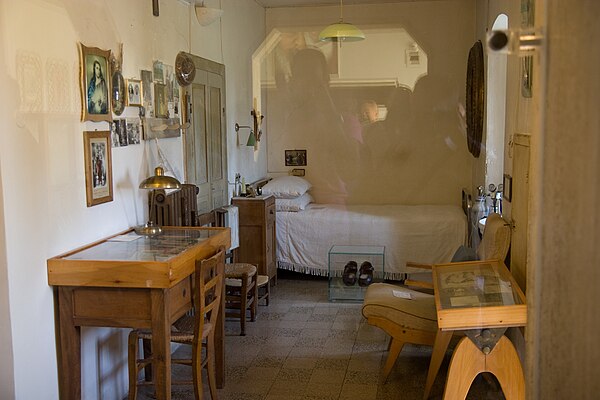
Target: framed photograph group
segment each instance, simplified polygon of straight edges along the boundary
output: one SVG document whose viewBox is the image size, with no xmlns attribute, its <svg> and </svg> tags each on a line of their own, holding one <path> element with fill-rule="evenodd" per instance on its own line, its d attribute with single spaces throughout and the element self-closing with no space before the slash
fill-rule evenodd
<svg viewBox="0 0 600 400">
<path fill-rule="evenodd" d="M 82 103 L 81 121 L 112 121 L 110 94 L 111 84 L 111 72 L 109 66 L 110 54 L 110 50 L 103 50 L 96 47 L 88 47 L 79 42 L 80 72 L 80 84 Z"/>
<path fill-rule="evenodd" d="M 112 201 L 113 199 L 112 165 L 111 154 L 111 135 L 109 131 L 84 131 L 84 153 L 85 171 L 86 193 L 87 206 L 90 207 L 99 204 Z"/>
<path fill-rule="evenodd" d="M 142 97 L 143 99 L 141 80 L 131 79 L 127 79 L 127 106 L 142 106 Z"/>
</svg>

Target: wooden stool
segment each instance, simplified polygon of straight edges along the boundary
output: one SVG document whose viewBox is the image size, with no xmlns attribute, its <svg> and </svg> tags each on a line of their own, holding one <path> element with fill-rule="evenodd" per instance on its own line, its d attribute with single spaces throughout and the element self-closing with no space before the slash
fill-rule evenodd
<svg viewBox="0 0 600 400">
<path fill-rule="evenodd" d="M 225 286 L 226 294 L 225 299 L 226 317 L 240 318 L 241 330 L 241 335 L 245 336 L 246 311 L 249 307 L 251 315 L 251 321 L 255 321 L 258 295 L 257 274 L 257 270 L 254 265 L 245 263 L 235 263 L 231 264 L 225 264 Z"/>
<path fill-rule="evenodd" d="M 269 305 L 270 285 L 270 281 L 268 276 L 266 275 L 259 275 L 257 276 L 257 280 L 258 294 L 257 301 L 265 300 L 265 305 L 267 306 Z"/>
</svg>

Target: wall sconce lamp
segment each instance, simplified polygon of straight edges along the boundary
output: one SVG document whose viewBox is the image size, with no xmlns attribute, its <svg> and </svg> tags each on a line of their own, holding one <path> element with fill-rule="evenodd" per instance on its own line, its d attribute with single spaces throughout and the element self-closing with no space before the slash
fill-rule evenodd
<svg viewBox="0 0 600 400">
<path fill-rule="evenodd" d="M 250 129 L 250 134 L 247 141 L 246 146 L 254 146 L 256 143 L 256 136 L 251 126 L 249 126 L 239 125 L 237 122 L 235 125 L 235 131 L 238 132 L 241 128 Z"/>
</svg>

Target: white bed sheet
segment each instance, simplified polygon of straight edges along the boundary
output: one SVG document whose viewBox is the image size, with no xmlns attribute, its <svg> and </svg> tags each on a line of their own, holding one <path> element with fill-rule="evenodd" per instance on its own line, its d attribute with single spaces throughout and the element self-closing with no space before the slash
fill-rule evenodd
<svg viewBox="0 0 600 400">
<path fill-rule="evenodd" d="M 433 263 L 449 262 L 456 249 L 465 242 L 467 225 L 466 218 L 461 208 L 457 206 L 417 205 L 413 206 L 399 205 L 350 205 L 310 204 L 305 211 L 293 212 L 277 212 L 276 223 L 277 248 L 276 253 L 279 268 L 317 275 L 328 276 L 328 252 L 333 245 L 372 245 L 385 246 L 385 279 L 402 279 L 405 272 L 423 272 L 423 270 L 406 268 L 406 262 Z"/>
</svg>

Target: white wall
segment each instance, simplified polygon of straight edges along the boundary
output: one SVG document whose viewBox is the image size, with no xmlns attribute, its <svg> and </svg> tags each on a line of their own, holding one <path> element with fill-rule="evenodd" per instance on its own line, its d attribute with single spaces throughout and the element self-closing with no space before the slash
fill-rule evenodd
<svg viewBox="0 0 600 400">
<path fill-rule="evenodd" d="M 249 56 L 264 37 L 264 10 L 252 0 L 206 1 L 207 5 L 221 7 L 225 10 L 222 20 L 208 27 L 200 27 L 190 15 L 188 4 L 178 0 L 160 0 L 160 17 L 152 17 L 151 1 L 91 0 L 0 0 L 0 64 L 2 133 L 0 139 L 0 234 L 0 277 L 0 317 L 3 322 L 0 332 L 0 354 L 3 360 L 0 398 L 49 399 L 58 397 L 54 327 L 53 291 L 47 284 L 46 259 L 62 252 L 143 222 L 145 218 L 145 194 L 136 188 L 156 164 L 155 147 L 144 144 L 113 149 L 113 202 L 86 208 L 83 160 L 83 130 L 108 130 L 108 123 L 79 122 L 80 106 L 77 42 L 115 51 L 120 43 L 124 44 L 123 74 L 125 78 L 139 77 L 139 69 L 151 69 L 153 59 L 173 66 L 177 52 L 184 50 L 227 65 L 227 127 L 229 131 L 230 177 L 236 169 L 248 169 L 255 178 L 264 175 L 267 166 L 258 153 L 258 163 L 236 147 L 231 137 L 233 123 L 248 114 L 251 108 Z M 82 373 L 83 399 L 120 398 L 126 391 L 126 331 L 113 329 L 82 329 Z M 176 170 L 183 171 L 181 138 L 161 140 L 161 146 Z M 124 111 L 126 116 L 137 116 L 137 108 Z"/>
<path fill-rule="evenodd" d="M 472 0 L 453 0 L 429 2 L 400 2 L 396 4 L 362 5 L 345 5 L 344 20 L 364 28 L 404 28 L 427 54 L 428 74 L 417 82 L 413 92 L 401 88 L 379 87 L 339 88 L 332 84 L 323 89 L 315 88 L 293 98 L 293 85 L 267 90 L 267 133 L 270 137 L 268 152 L 269 173 L 280 173 L 291 168 L 283 166 L 284 149 L 307 149 L 306 177 L 314 185 L 312 190 L 317 202 L 365 203 L 374 204 L 460 204 L 462 187 L 471 187 L 472 158 L 467 149 L 465 132 L 461 128 L 458 114 L 459 104 L 465 101 L 466 60 L 475 36 L 476 1 Z M 307 27 L 325 27 L 339 18 L 339 6 L 267 9 L 267 34 L 274 28 L 303 31 Z M 361 133 L 355 134 L 357 124 L 352 124 L 361 103 L 370 98 L 389 106 L 388 120 L 377 127 L 363 127 Z M 359 63 L 363 70 L 375 68 L 378 60 L 366 55 Z M 344 43 L 341 48 L 350 48 L 355 43 Z M 349 66 L 339 65 L 340 70 Z"/>
</svg>

